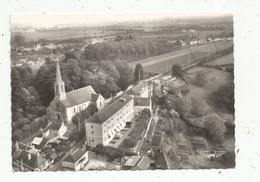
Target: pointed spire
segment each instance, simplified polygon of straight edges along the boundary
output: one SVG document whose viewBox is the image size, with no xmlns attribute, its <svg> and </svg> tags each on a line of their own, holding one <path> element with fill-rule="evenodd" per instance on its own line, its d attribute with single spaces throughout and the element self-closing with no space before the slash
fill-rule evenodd
<svg viewBox="0 0 260 182">
<path fill-rule="evenodd" d="M 56 82 L 58 82 L 62 81 L 61 73 L 60 70 L 59 61 L 57 61 L 56 64 Z"/>
</svg>

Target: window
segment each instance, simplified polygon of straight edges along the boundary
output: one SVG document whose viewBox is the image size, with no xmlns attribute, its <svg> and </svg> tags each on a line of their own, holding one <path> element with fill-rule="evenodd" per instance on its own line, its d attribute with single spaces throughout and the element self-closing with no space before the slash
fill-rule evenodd
<svg viewBox="0 0 260 182">
<path fill-rule="evenodd" d="M 92 132 L 91 130 L 91 134 L 94 134 L 93 130 Z"/>
<path fill-rule="evenodd" d="M 76 113 L 76 107 L 74 107 L 74 113 Z"/>
<path fill-rule="evenodd" d="M 92 130 L 93 129 L 93 125 L 91 125 Z"/>
<path fill-rule="evenodd" d="M 92 139 L 92 143 L 94 143 L 94 139 Z"/>
</svg>

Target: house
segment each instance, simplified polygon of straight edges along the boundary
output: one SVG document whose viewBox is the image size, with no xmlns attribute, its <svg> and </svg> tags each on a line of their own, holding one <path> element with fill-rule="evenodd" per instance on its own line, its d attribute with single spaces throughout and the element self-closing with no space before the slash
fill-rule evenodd
<svg viewBox="0 0 260 182">
<path fill-rule="evenodd" d="M 44 133 L 44 137 L 49 138 L 47 139 L 55 138 L 55 137 L 59 138 L 63 137 L 66 132 L 68 128 L 67 127 L 64 123 L 64 122 L 61 123 L 57 122 L 53 122 L 51 123 L 46 127 L 46 131 Z"/>
<path fill-rule="evenodd" d="M 84 167 L 87 163 L 89 159 L 88 158 L 88 151 L 82 149 L 78 149 L 76 150 L 66 157 L 62 162 L 62 167 L 65 168 L 73 169 L 73 170 L 77 171 L 83 168 L 84 168 Z"/>
<path fill-rule="evenodd" d="M 115 135 L 118 132 L 125 127 L 126 123 L 126 122 L 131 121 L 132 118 L 134 113 L 133 108 L 133 97 L 132 97 L 128 95 L 124 95 L 96 113 L 92 117 L 85 121 L 86 141 L 89 146 L 95 146 L 98 144 L 108 145 Z"/>
<path fill-rule="evenodd" d="M 102 95 L 96 93 L 92 87 L 90 85 L 85 87 L 74 90 L 71 91 L 66 93 L 65 89 L 65 85 L 62 79 L 60 71 L 59 63 L 57 61 L 56 74 L 56 80 L 54 86 L 55 93 L 55 97 L 51 103 L 50 104 L 47 110 L 47 114 L 51 122 L 52 121 L 63 122 L 68 124 L 72 123 L 72 119 L 76 114 L 85 109 L 91 104 L 94 104 L 97 108 L 99 110 L 103 108 L 105 103 L 104 100 L 105 100 Z"/>
<path fill-rule="evenodd" d="M 152 101 L 150 97 L 145 98 L 141 97 L 135 97 L 134 100 L 134 112 L 135 116 L 136 116 L 140 114 L 142 110 L 146 109 L 150 110 L 151 114 L 152 112 Z"/>
<path fill-rule="evenodd" d="M 49 161 L 39 154 L 39 152 L 35 153 L 30 151 L 23 150 L 19 153 L 21 154 L 16 158 L 16 162 L 19 164 L 22 171 L 41 171 L 46 170 L 49 166 L 50 165 Z"/>
<path fill-rule="evenodd" d="M 48 142 L 47 138 L 41 137 L 35 137 L 30 143 L 34 148 L 39 149 L 43 148 L 46 143 Z"/>
</svg>

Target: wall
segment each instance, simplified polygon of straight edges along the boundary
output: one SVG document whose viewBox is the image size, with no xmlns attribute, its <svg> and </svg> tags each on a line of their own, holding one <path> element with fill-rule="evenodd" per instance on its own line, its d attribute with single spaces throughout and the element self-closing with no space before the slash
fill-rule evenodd
<svg viewBox="0 0 260 182">
<path fill-rule="evenodd" d="M 103 144 L 103 141 L 102 136 L 103 138 L 102 129 L 102 123 L 93 123 L 85 122 L 85 129 L 86 137 L 86 141 L 89 146 L 96 146 L 98 144 Z"/>
<path fill-rule="evenodd" d="M 74 116 L 81 111 L 85 109 L 89 106 L 90 102 L 91 101 L 86 101 L 88 102 L 82 103 L 82 104 L 67 108 L 66 111 L 66 115 L 68 123 L 71 123 L 73 116 Z"/>
</svg>

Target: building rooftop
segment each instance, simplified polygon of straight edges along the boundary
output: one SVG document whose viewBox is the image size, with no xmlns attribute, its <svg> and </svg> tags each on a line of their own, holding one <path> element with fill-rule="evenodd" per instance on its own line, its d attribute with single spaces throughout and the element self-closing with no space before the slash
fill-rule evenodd
<svg viewBox="0 0 260 182">
<path fill-rule="evenodd" d="M 69 155 L 64 159 L 64 161 L 69 162 L 73 162 L 74 163 L 78 161 L 87 151 L 86 150 L 78 149 L 76 150 Z"/>
<path fill-rule="evenodd" d="M 93 123 L 102 123 L 106 121 L 107 120 L 118 111 L 123 107 L 130 101 L 133 99 L 132 97 L 128 95 L 124 95 L 109 105 L 102 109 L 90 118 L 91 119 L 86 120 L 86 122 Z"/>
<path fill-rule="evenodd" d="M 129 93 L 127 94 L 132 95 L 138 95 L 142 93 L 144 88 L 147 87 L 148 83 L 146 82 L 140 82 L 139 84 L 135 86 L 127 92 Z"/>
<path fill-rule="evenodd" d="M 151 98 L 150 97 L 146 98 L 140 97 L 135 97 L 134 100 L 134 106 L 150 106 L 151 104 Z"/>
<path fill-rule="evenodd" d="M 92 86 L 88 85 L 90 86 L 88 86 L 74 90 L 71 91 L 66 93 L 66 99 L 60 101 L 62 102 L 62 103 L 66 108 L 81 104 L 85 102 L 91 101 L 92 99 L 92 94 L 96 94 L 96 93 L 92 87 Z"/>
</svg>

